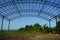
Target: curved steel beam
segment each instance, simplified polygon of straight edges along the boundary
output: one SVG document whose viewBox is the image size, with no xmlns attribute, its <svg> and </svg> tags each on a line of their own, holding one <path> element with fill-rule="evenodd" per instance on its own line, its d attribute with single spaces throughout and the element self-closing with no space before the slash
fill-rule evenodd
<svg viewBox="0 0 60 40">
<path fill-rule="evenodd" d="M 60 13 L 50 19 L 48 20 L 53 20 L 51 19 L 58 17 L 56 16 L 60 16 Z"/>
<path fill-rule="evenodd" d="M 54 17 L 55 15 L 51 13 L 41 10 L 33 9 L 24 9 L 22 10 L 23 9 L 19 10 L 22 11 L 20 13 L 25 12 L 31 12 L 29 11 L 34 12 L 40 13 L 38 12 L 41 11 L 41 13 L 47 15 L 51 17 Z M 16 13 L 18 13 L 20 12 L 16 11 L 12 11 L 14 12 L 11 12 L 7 14 L 4 15 L 7 17 L 13 15 Z"/>
<path fill-rule="evenodd" d="M 15 17 L 9 20 L 11 20 L 11 21 L 18 18 L 23 17 L 37 17 L 45 19 L 45 20 L 49 21 L 49 19 L 40 15 L 41 16 L 36 15 L 32 14 L 34 15 L 29 14 L 31 15 L 24 15 Z"/>
<path fill-rule="evenodd" d="M 3 3 L 0 2 L 0 8 L 7 6 L 18 4 L 17 3 L 19 4 L 24 3 L 34 3 L 41 4 L 41 0 L 40 1 L 40 2 L 35 1 L 37 2 L 28 2 L 17 0 L 16 3 L 12 0 L 12 1 L 7 2 Z M 48 1 L 42 1 L 42 4 L 53 6 L 59 8 L 60 8 L 60 4 Z"/>
<path fill-rule="evenodd" d="M 34 14 L 33 15 L 26 15 L 26 16 L 18 16 L 9 20 L 13 20 L 20 17 L 26 17 L 29 16 L 29 17 L 32 16 L 32 17 L 35 17 L 35 16 L 38 17 L 37 15 L 34 15 Z M 54 18 L 57 16 L 60 15 L 59 13 L 59 14 L 49 19 L 44 17 L 44 16 L 39 15 L 39 17 L 42 17 L 43 19 L 45 19 L 45 20 L 50 20 Z M 42 12 L 45 12 L 44 14 L 47 12 L 43 11 Z M 48 13 L 47 14 L 48 14 Z M 50 14 L 51 15 L 51 14 Z"/>
<path fill-rule="evenodd" d="M 42 13 L 52 17 L 53 17 L 56 16 L 51 13 L 44 11 L 41 10 L 41 12 Z M 11 12 L 7 15 L 8 14 L 4 15 L 6 18 L 10 16 L 15 14 L 16 13 L 14 12 L 19 13 L 16 11 L 12 12 Z M 21 12 L 25 12 L 26 10 L 28 11 L 29 10 L 33 10 L 33 12 L 39 12 L 40 10 L 32 9 L 24 9 L 25 11 L 21 10 Z"/>
<path fill-rule="evenodd" d="M 6 17 L 0 13 L 0 15 L 8 20 L 10 20 L 10 19 Z"/>
<path fill-rule="evenodd" d="M 15 5 L 16 10 L 17 8 L 18 14 L 19 12 L 21 17 L 21 14 L 18 7 L 16 3 L 18 3 L 14 0 L 13 0 L 15 4 Z"/>
<path fill-rule="evenodd" d="M 15 3 L 14 2 L 13 0 L 5 3 L 1 3 L 0 1 L 0 8 L 7 6 L 14 5 L 17 3 L 20 4 L 18 3 L 39 3 L 40 4 L 42 2 L 26 2 L 22 1 L 22 2 L 20 0 Z M 59 4 L 60 6 L 60 4 L 55 3 L 53 2 L 47 1 L 43 1 L 43 5 L 44 4 L 52 6 L 59 8 L 60 8 Z M 46 14 L 48 15 L 47 12 Z M 50 13 L 50 15 L 51 15 L 51 14 Z"/>
</svg>

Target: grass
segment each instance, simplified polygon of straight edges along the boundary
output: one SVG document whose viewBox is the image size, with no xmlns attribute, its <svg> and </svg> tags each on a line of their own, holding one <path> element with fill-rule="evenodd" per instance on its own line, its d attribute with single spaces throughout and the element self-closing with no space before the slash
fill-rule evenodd
<svg viewBox="0 0 60 40">
<path fill-rule="evenodd" d="M 10 32 L 6 31 L 2 31 L 4 32 L 0 32 L 0 34 L 43 34 L 45 33 L 37 32 L 33 32 L 21 31 L 8 31 Z"/>
</svg>

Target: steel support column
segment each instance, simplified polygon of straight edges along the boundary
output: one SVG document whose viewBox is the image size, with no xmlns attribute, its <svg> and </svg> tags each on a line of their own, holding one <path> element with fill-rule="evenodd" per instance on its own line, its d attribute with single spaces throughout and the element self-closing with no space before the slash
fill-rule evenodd
<svg viewBox="0 0 60 40">
<path fill-rule="evenodd" d="M 55 17 L 56 21 L 56 27 L 57 25 L 57 16 Z"/>
<path fill-rule="evenodd" d="M 4 17 L 2 17 L 1 28 L 1 33 L 3 30 L 3 25 Z"/>
<path fill-rule="evenodd" d="M 51 33 L 51 20 L 49 20 L 49 23 L 50 31 Z"/>
<path fill-rule="evenodd" d="M 56 21 L 56 27 L 57 25 L 57 16 L 55 17 Z M 58 31 L 58 26 L 56 29 L 57 33 Z"/>
<path fill-rule="evenodd" d="M 8 26 L 8 31 L 10 31 L 10 21 L 9 19 Z"/>
<path fill-rule="evenodd" d="M 49 26 L 51 29 L 51 20 L 49 20 Z"/>
</svg>

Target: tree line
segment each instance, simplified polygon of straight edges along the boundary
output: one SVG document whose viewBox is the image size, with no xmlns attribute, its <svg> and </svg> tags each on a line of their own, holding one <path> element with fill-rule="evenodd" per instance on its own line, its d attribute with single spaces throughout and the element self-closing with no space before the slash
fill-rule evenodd
<svg viewBox="0 0 60 40">
<path fill-rule="evenodd" d="M 55 28 L 51 28 L 46 25 L 46 24 L 42 26 L 40 24 L 36 23 L 33 25 L 26 25 L 25 28 L 21 28 L 17 30 L 19 31 L 28 32 L 39 33 L 37 32 L 42 33 L 48 33 L 55 32 Z"/>
<path fill-rule="evenodd" d="M 60 34 L 60 16 L 58 16 L 58 20 L 59 20 L 54 28 L 51 28 L 45 24 L 46 25 L 41 26 L 40 24 L 36 23 L 33 25 L 26 25 L 25 28 L 21 28 L 17 30 L 19 31 L 28 32 L 34 32 L 47 33 L 56 33 Z"/>
<path fill-rule="evenodd" d="M 60 15 L 58 19 L 59 20 L 56 25 L 55 27 L 51 27 L 51 28 L 45 24 L 45 25 L 42 26 L 38 23 L 33 24 L 35 25 L 27 25 L 23 28 L 19 28 L 18 30 L 13 30 L 16 31 L 21 32 L 25 32 L 38 33 L 56 33 L 60 34 Z M 3 29 L 3 31 L 4 31 L 4 30 Z"/>
</svg>

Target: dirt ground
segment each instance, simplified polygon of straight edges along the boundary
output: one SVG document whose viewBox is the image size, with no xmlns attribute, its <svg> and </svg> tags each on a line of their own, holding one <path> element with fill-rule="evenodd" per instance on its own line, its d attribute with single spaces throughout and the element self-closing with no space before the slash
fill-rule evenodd
<svg viewBox="0 0 60 40">
<path fill-rule="evenodd" d="M 4 35 L 0 35 L 0 40 L 60 40 L 60 35 L 58 34 L 28 34 L 24 35 L 16 34 L 8 34 L 10 35 L 6 34 Z"/>
</svg>

